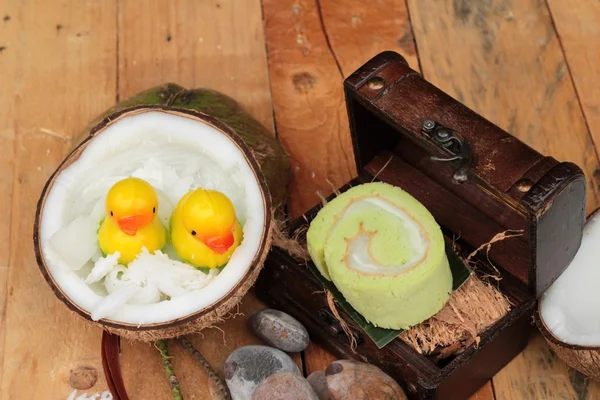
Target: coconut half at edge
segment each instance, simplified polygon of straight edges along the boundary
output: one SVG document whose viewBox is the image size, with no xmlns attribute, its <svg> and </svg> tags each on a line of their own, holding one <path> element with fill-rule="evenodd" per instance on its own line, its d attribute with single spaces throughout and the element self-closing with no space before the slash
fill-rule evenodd
<svg viewBox="0 0 600 400">
<path fill-rule="evenodd" d="M 34 247 L 39 268 L 58 298 L 81 317 L 111 332 L 126 338 L 148 341 L 178 336 L 205 328 L 219 322 L 240 300 L 254 283 L 262 267 L 270 246 L 273 220 L 271 199 L 265 178 L 252 150 L 231 128 L 212 117 L 196 111 L 166 106 L 139 106 L 117 112 L 107 117 L 90 130 L 89 136 L 70 153 L 46 183 L 37 206 L 34 228 Z M 106 318 L 93 322 L 90 310 L 74 300 L 73 285 L 78 284 L 74 279 L 78 276 L 64 276 L 62 267 L 49 260 L 44 248 L 53 232 L 57 229 L 55 217 L 45 213 L 65 199 L 65 187 L 69 182 L 69 171 L 79 164 L 93 161 L 89 155 L 98 155 L 101 141 L 109 148 L 119 145 L 119 139 L 115 135 L 117 128 L 125 135 L 128 129 L 139 130 L 139 126 L 132 122 L 138 116 L 156 115 L 158 119 L 167 118 L 162 124 L 166 137 L 170 133 L 165 127 L 177 119 L 193 131 L 192 125 L 196 124 L 199 139 L 211 138 L 210 147 L 235 148 L 243 160 L 241 169 L 245 168 L 251 172 L 244 183 L 250 186 L 249 180 L 256 182 L 254 198 L 260 205 L 260 216 L 244 226 L 244 239 L 228 264 L 207 289 L 212 288 L 209 297 L 212 301 L 195 310 L 169 318 L 156 322 L 144 323 Z M 174 136 L 188 136 L 189 142 L 201 142 L 190 134 L 173 132 Z M 156 124 L 151 124 L 145 127 L 150 130 Z M 161 308 L 164 314 L 167 309 L 168 305 Z M 248 246 L 241 251 L 245 240 Z M 241 255 L 234 261 L 238 250 Z M 94 295 L 91 289 L 87 296 Z M 171 301 L 167 300 L 152 306 Z M 103 141 L 103 135 L 109 138 Z"/>
<path fill-rule="evenodd" d="M 588 219 L 584 228 L 581 246 L 571 264 L 543 295 L 539 302 L 538 309 L 535 315 L 536 325 L 550 346 L 563 361 L 571 367 L 596 380 L 600 380 L 600 292 L 597 285 L 600 280 L 600 213 L 597 209 Z"/>
</svg>

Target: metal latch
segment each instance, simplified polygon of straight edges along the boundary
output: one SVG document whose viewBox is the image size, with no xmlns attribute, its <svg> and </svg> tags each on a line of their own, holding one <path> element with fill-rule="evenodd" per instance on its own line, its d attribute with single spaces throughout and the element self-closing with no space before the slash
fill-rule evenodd
<svg viewBox="0 0 600 400">
<path fill-rule="evenodd" d="M 429 157 L 432 161 L 443 162 L 458 162 L 458 166 L 451 177 L 454 184 L 461 184 L 467 181 L 468 177 L 467 173 L 472 162 L 473 156 L 470 144 L 465 140 L 460 140 L 454 133 L 454 131 L 432 120 L 425 120 L 422 125 L 422 132 L 426 134 L 441 148 L 451 156 L 446 158 L 434 156 Z"/>
</svg>

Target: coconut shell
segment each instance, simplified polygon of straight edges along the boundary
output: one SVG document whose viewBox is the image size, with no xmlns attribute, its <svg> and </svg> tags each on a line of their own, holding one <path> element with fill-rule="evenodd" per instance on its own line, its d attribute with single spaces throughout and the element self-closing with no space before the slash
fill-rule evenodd
<svg viewBox="0 0 600 400">
<path fill-rule="evenodd" d="M 143 106 L 127 107 L 107 116 L 89 130 L 88 135 L 66 158 L 48 180 L 44 188 L 37 206 L 34 227 L 34 248 L 38 265 L 44 277 L 58 298 L 70 309 L 85 319 L 104 329 L 127 339 L 147 341 L 154 341 L 158 339 L 171 338 L 198 331 L 218 323 L 241 299 L 255 282 L 270 248 L 274 223 L 272 202 L 266 179 L 256 158 L 256 154 L 233 129 L 214 117 L 192 110 L 156 105 L 152 106 Z M 150 324 L 140 326 L 103 319 L 93 322 L 90 312 L 81 308 L 64 293 L 51 274 L 44 258 L 39 234 L 42 211 L 48 194 L 56 179 L 64 169 L 77 160 L 86 147 L 94 137 L 101 134 L 106 127 L 120 119 L 148 111 L 160 111 L 199 120 L 197 121 L 211 125 L 233 140 L 244 154 L 256 177 L 263 195 L 266 214 L 262 240 L 257 253 L 245 275 L 232 290 L 212 305 L 183 318 L 162 323 Z M 162 92 L 156 95 L 160 98 Z"/>
<path fill-rule="evenodd" d="M 231 293 L 209 309 L 202 310 L 201 313 L 192 315 L 179 323 L 173 323 L 169 326 L 160 327 L 138 328 L 133 327 L 121 328 L 117 326 L 112 326 L 105 323 L 92 321 L 96 325 L 109 332 L 127 339 L 134 340 L 140 340 L 146 342 L 152 342 L 158 339 L 174 338 L 192 333 L 199 332 L 220 322 L 227 316 L 234 307 L 239 304 L 243 297 L 254 284 L 261 270 L 268 252 L 267 250 L 261 254 L 260 259 L 256 260 L 254 268 L 238 283 Z M 265 248 L 270 249 L 270 238 Z"/>
<path fill-rule="evenodd" d="M 550 347 L 557 355 L 561 359 L 570 367 L 595 380 L 600 382 L 600 347 L 589 347 L 569 344 L 561 341 L 553 335 L 545 324 L 538 309 L 534 316 L 537 327 Z"/>
<path fill-rule="evenodd" d="M 538 308 L 534 315 L 534 319 L 537 327 L 548 344 L 551 349 L 556 353 L 559 358 L 565 362 L 568 366 L 597 381 L 600 381 L 600 346 L 593 346 L 589 347 L 565 343 L 552 334 L 550 330 L 542 319 L 540 310 L 541 302 L 538 302 Z M 593 218 L 600 217 L 600 208 L 596 208 L 587 218 L 587 223 Z"/>
</svg>

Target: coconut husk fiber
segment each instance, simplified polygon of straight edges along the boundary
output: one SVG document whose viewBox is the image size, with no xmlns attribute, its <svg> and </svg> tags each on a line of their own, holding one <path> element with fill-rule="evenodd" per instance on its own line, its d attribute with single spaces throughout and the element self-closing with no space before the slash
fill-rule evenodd
<svg viewBox="0 0 600 400">
<path fill-rule="evenodd" d="M 499 290 L 495 285 L 484 280 L 473 273 L 470 278 L 457 290 L 453 293 L 444 308 L 432 317 L 425 321 L 400 334 L 399 338 L 419 353 L 433 357 L 438 360 L 459 354 L 471 345 L 479 343 L 481 333 L 503 317 L 510 311 L 511 306 L 509 301 Z M 281 222 L 278 226 L 274 227 L 273 244 L 285 250 L 293 257 L 307 261 L 310 257 L 305 245 L 305 239 L 306 229 L 302 229 L 291 235 L 287 234 Z M 468 258 L 467 264 L 472 264 L 472 253 Z"/>
<path fill-rule="evenodd" d="M 284 250 L 293 257 L 301 260 L 306 261 L 310 258 L 309 253 L 304 243 L 304 239 L 308 228 L 306 226 L 301 228 L 292 235 L 288 235 L 285 225 L 286 225 L 286 221 L 276 219 L 273 226 L 272 245 L 280 248 Z"/>
<path fill-rule="evenodd" d="M 484 281 L 473 274 L 460 288 L 453 293 L 445 307 L 432 317 L 422 323 L 399 335 L 400 339 L 422 354 L 435 356 L 439 359 L 458 354 L 473 343 L 478 344 L 480 334 L 497 321 L 506 315 L 510 309 L 510 303 L 502 293 L 493 285 Z"/>
</svg>

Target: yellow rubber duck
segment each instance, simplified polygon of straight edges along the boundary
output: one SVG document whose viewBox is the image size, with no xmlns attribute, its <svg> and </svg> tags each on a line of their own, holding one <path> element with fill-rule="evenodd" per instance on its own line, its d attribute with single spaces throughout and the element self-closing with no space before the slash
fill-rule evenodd
<svg viewBox="0 0 600 400">
<path fill-rule="evenodd" d="M 105 203 L 106 215 L 98 230 L 99 246 L 104 254 L 110 254 L 120 251 L 119 264 L 127 265 L 134 260 L 144 247 L 151 253 L 164 247 L 167 239 L 166 228 L 157 217 L 158 199 L 155 191 L 151 185 L 145 181 L 137 178 L 129 177 L 114 184 L 108 192 Z"/>
<path fill-rule="evenodd" d="M 170 231 L 171 241 L 176 252 L 181 259 L 196 267 L 202 267 L 213 268 L 222 266 L 227 263 L 242 239 L 242 229 L 240 224 L 237 220 L 234 207 L 229 198 L 222 193 L 217 191 L 198 188 L 185 195 L 178 203 L 170 219 Z"/>
</svg>

